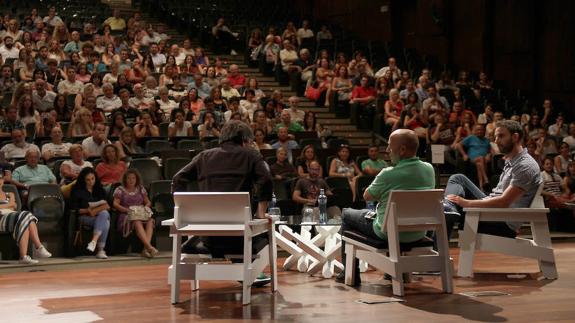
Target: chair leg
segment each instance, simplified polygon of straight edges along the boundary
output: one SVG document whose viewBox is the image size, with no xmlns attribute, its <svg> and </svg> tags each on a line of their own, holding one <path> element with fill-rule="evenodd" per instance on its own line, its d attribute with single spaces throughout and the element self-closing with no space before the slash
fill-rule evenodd
<svg viewBox="0 0 575 323">
<path fill-rule="evenodd" d="M 180 287 L 180 280 L 179 273 L 180 275 L 179 265 L 181 256 L 180 235 L 175 234 L 171 236 L 173 240 L 172 261 L 172 265 L 171 274 L 169 275 L 171 288 L 171 303 L 176 305 L 179 301 Z"/>
<path fill-rule="evenodd" d="M 404 291 L 403 274 L 401 273 L 396 273 L 396 277 L 393 277 L 392 280 L 392 286 L 393 294 L 397 296 L 404 296 Z"/>
<path fill-rule="evenodd" d="M 243 305 L 248 305 L 251 301 L 251 287 L 253 282 L 252 275 L 253 268 L 252 261 L 252 242 L 251 231 L 246 230 L 244 237 L 244 247 L 243 270 L 242 293 L 242 301 Z"/>
<path fill-rule="evenodd" d="M 199 288 L 199 280 L 192 280 L 191 282 L 191 286 L 190 286 L 192 291 L 197 291 Z"/>
<path fill-rule="evenodd" d="M 356 273 L 356 266 L 354 266 L 354 262 L 356 255 L 356 250 L 354 245 L 346 242 L 345 247 L 345 254 L 346 258 L 345 269 L 345 284 L 349 286 L 353 285 L 355 281 L 355 278 L 358 273 Z"/>
<path fill-rule="evenodd" d="M 459 247 L 460 247 L 458 275 L 461 277 L 473 277 L 473 272 L 472 268 L 473 266 L 473 260 L 476 246 L 476 242 L 479 219 L 480 215 L 476 213 L 469 212 L 466 216 L 465 219 L 464 229 L 460 237 Z"/>
<path fill-rule="evenodd" d="M 532 222 L 531 227 L 533 236 L 533 240 L 537 246 L 543 247 L 549 249 L 553 257 L 553 261 L 544 261 L 540 260 L 538 261 L 540 270 L 541 270 L 545 278 L 550 279 L 557 279 L 558 277 L 555 260 L 554 253 L 552 246 L 549 230 L 547 222 Z"/>
<path fill-rule="evenodd" d="M 275 229 L 272 222 L 272 225 L 270 229 L 269 240 L 269 260 L 271 276 L 271 286 L 272 292 L 277 291 L 277 245 L 275 240 L 276 236 L 275 233 Z"/>
</svg>

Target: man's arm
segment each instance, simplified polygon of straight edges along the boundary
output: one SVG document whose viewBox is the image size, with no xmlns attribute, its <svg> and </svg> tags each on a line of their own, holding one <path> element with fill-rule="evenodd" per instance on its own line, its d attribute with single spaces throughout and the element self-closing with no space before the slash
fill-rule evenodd
<svg viewBox="0 0 575 323">
<path fill-rule="evenodd" d="M 458 196 L 454 195 L 448 195 L 447 198 L 451 201 L 455 203 L 464 208 L 508 208 L 511 204 L 519 199 L 525 192 L 525 190 L 516 186 L 510 185 L 503 193 L 502 195 L 490 198 L 478 200 L 468 200 Z"/>
<path fill-rule="evenodd" d="M 191 181 L 197 179 L 197 163 L 201 154 L 195 157 L 190 163 L 183 168 L 173 177 L 172 182 L 172 192 L 183 192 L 187 191 L 187 184 Z"/>
</svg>

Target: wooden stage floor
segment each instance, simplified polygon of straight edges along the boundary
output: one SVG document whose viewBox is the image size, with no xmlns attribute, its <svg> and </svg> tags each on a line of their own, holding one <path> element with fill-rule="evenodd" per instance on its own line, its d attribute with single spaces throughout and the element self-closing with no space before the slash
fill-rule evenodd
<svg viewBox="0 0 575 323">
<path fill-rule="evenodd" d="M 407 285 L 405 302 L 372 304 L 357 303 L 357 300 L 384 300 L 391 296 L 391 288 L 379 272 L 371 271 L 362 275 L 363 285 L 357 289 L 338 284 L 332 279 L 322 279 L 291 271 L 279 270 L 279 291 L 273 295 L 268 288 L 253 289 L 252 305 L 241 306 L 241 288 L 238 282 L 202 282 L 200 292 L 191 294 L 188 284 L 183 284 L 181 298 L 184 302 L 175 306 L 170 305 L 167 281 L 167 264 L 133 265 L 106 268 L 57 270 L 37 272 L 0 273 L 0 322 L 87 322 L 101 320 L 113 322 L 160 322 L 237 321 L 320 322 L 451 322 L 470 321 L 493 322 L 575 322 L 575 242 L 555 243 L 559 274 L 557 281 L 541 280 L 537 274 L 536 261 L 485 253 L 477 253 L 474 279 L 454 278 L 455 294 L 447 295 L 441 293 L 439 278 L 434 276 L 416 276 L 416 281 Z M 510 295 L 471 297 L 459 294 L 471 291 L 499 291 Z M 453 255 L 457 261 L 457 249 L 452 249 Z"/>
</svg>

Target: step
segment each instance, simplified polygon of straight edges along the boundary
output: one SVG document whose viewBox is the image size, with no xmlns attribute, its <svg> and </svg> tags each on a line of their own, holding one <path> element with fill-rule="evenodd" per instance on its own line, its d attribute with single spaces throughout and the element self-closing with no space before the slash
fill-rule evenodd
<svg viewBox="0 0 575 323">
<path fill-rule="evenodd" d="M 354 131 L 353 132 L 347 131 L 335 131 L 334 129 L 333 134 L 340 137 L 351 138 L 367 138 L 371 139 L 372 137 L 371 133 L 366 132 Z"/>
<path fill-rule="evenodd" d="M 371 139 L 360 139 L 350 138 L 346 138 L 349 142 L 352 147 L 359 148 L 367 148 L 370 144 L 371 146 L 372 142 Z"/>
<path fill-rule="evenodd" d="M 351 125 L 350 120 L 348 119 L 342 119 L 333 118 L 329 119 L 322 119 L 320 122 L 320 124 L 325 125 L 329 125 L 330 127 L 334 125 Z"/>
</svg>

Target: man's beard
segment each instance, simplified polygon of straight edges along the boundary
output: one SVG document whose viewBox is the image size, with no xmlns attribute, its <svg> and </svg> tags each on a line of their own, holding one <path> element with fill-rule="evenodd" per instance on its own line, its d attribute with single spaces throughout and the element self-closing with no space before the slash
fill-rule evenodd
<svg viewBox="0 0 575 323">
<path fill-rule="evenodd" d="M 513 149 L 513 145 L 514 144 L 510 143 L 507 145 L 502 144 L 498 145 L 498 146 L 501 152 L 501 153 L 506 154 L 510 153 Z"/>
</svg>

